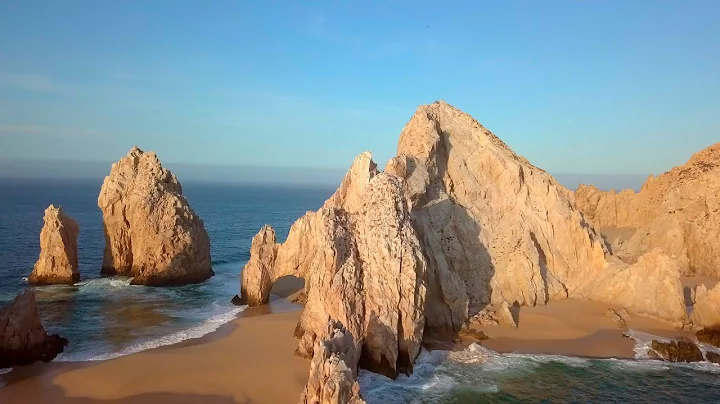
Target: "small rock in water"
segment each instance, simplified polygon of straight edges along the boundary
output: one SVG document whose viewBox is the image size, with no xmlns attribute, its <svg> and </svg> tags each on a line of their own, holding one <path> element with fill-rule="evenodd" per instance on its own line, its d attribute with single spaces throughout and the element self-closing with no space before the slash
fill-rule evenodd
<svg viewBox="0 0 720 404">
<path fill-rule="evenodd" d="M 695 343 L 686 339 L 681 339 L 665 343 L 655 340 L 652 341 L 649 356 L 653 358 L 673 362 L 700 362 L 704 360 L 703 354 Z"/>
<path fill-rule="evenodd" d="M 696 336 L 699 342 L 708 344 L 716 347 L 720 347 L 720 328 L 704 328 L 696 333 Z"/>
<path fill-rule="evenodd" d="M 240 306 L 247 304 L 245 300 L 238 295 L 236 295 L 231 299 L 231 303 L 235 305 Z"/>
</svg>

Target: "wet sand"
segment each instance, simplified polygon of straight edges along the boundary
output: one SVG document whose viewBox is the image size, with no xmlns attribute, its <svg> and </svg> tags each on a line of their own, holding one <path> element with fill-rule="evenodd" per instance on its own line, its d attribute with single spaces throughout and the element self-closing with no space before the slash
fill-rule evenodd
<svg viewBox="0 0 720 404">
<path fill-rule="evenodd" d="M 99 401 L 113 403 L 297 403 L 308 376 L 309 362 L 294 355 L 297 344 L 293 332 L 300 315 L 299 307 L 285 302 L 276 305 L 281 312 L 271 313 L 274 303 L 258 310 L 249 308 L 237 319 L 217 331 L 202 338 L 101 362 L 39 364 L 15 370 L 5 377 L 8 385 L 0 390 L 0 404 L 27 403 L 93 403 Z"/>
</svg>

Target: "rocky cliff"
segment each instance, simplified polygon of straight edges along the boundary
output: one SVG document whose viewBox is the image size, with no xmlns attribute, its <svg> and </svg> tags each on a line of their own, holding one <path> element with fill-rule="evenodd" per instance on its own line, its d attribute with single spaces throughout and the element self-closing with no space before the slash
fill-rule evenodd
<svg viewBox="0 0 720 404">
<path fill-rule="evenodd" d="M 622 240 L 612 246 L 614 252 L 628 262 L 635 262 L 642 254 L 656 247 L 673 257 L 683 261 L 681 272 L 686 275 L 720 276 L 720 196 L 720 142 L 694 154 L 686 164 L 674 168 L 658 177 L 650 177 L 638 193 L 628 190 L 618 193 L 614 191 L 604 192 L 594 187 L 581 185 L 575 193 L 576 205 L 590 222 L 599 227 L 625 227 L 639 229 L 630 240 Z"/>
<path fill-rule="evenodd" d="M 160 286 L 179 285 L 201 282 L 212 276 L 209 238 L 202 221 L 192 209 L 182 193 L 182 188 L 176 177 L 168 170 L 163 167 L 154 152 L 146 153 L 135 147 L 128 154 L 112 166 L 110 174 L 104 180 L 97 203 L 103 214 L 106 242 L 102 273 L 106 275 L 122 275 L 134 277 L 133 284 Z"/>
<path fill-rule="evenodd" d="M 379 172 L 367 152 L 357 158 L 337 191 L 318 212 L 310 212 L 293 224 L 286 242 L 278 245 L 272 228 L 265 226 L 253 240 L 250 260 L 243 270 L 241 294 L 250 305 L 267 303 L 272 282 L 285 275 L 305 276 L 308 299 L 298 330 L 301 337 L 298 353 L 311 357 L 318 341 L 329 341 L 327 321 L 340 320 L 361 350 L 356 363 L 345 363 L 354 371 L 357 365 L 392 376 L 412 369 L 425 329 L 460 330 L 464 322 L 490 304 L 543 305 L 550 299 L 573 297 L 591 299 L 621 305 L 636 313 L 682 325 L 686 317 L 676 260 L 655 249 L 630 266 L 612 255 L 602 239 L 574 206 L 573 193 L 558 184 L 553 177 L 516 154 L 470 116 L 443 102 L 420 107 L 401 133 L 397 155 L 388 162 L 384 172 Z"/>
<path fill-rule="evenodd" d="M 40 235 L 40 255 L 27 281 L 32 284 L 74 284 L 80 280 L 80 274 L 78 270 L 78 256 L 77 241 L 79 230 L 78 224 L 59 207 L 51 205 L 44 211 L 44 223 Z"/>
<path fill-rule="evenodd" d="M 31 291 L 26 291 L 15 298 L 12 302 L 0 309 L 0 369 L 20 365 L 27 365 L 39 361 L 49 362 L 62 352 L 68 341 L 57 335 L 48 335 L 43 327 L 39 316 L 35 299 L 35 294 Z"/>
</svg>

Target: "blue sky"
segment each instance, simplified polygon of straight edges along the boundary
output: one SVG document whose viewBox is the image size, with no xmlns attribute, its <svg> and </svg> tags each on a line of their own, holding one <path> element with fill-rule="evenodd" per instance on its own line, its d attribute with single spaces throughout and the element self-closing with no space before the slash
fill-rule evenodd
<svg viewBox="0 0 720 404">
<path fill-rule="evenodd" d="M 135 145 L 157 152 L 165 163 L 346 168 L 360 152 L 370 149 L 381 166 L 394 153 L 399 133 L 418 105 L 442 99 L 469 113 L 533 163 L 554 173 L 634 174 L 658 173 L 685 161 L 690 154 L 720 140 L 720 1 L 470 1 L 466 2 L 382 1 L 150 1 L 4 1 L 0 6 L 0 158 L 114 161 Z"/>
</svg>

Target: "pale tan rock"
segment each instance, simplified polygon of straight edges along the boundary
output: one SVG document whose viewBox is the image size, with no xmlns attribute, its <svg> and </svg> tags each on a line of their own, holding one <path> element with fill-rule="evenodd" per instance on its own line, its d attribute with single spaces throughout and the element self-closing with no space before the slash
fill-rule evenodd
<svg viewBox="0 0 720 404">
<path fill-rule="evenodd" d="M 201 282 L 212 276 L 209 238 L 202 221 L 191 208 L 187 200 L 183 197 L 181 185 L 173 174 L 162 166 L 154 152 L 145 153 L 135 146 L 127 155 L 113 165 L 109 176 L 105 178 L 98 200 L 98 205 L 102 211 L 105 230 L 106 244 L 102 272 L 106 275 L 121 275 L 134 277 L 133 284 L 142 284 L 155 286 L 178 285 Z"/>
<path fill-rule="evenodd" d="M 487 307 L 482 310 L 471 318 L 470 318 L 469 322 L 484 326 L 491 326 L 504 325 L 512 327 L 518 327 L 506 301 L 501 304 L 497 307 Z"/>
<path fill-rule="evenodd" d="M 362 343 L 361 365 L 393 377 L 400 371 L 408 370 L 419 352 L 424 324 L 424 280 L 426 264 L 419 242 L 410 222 L 410 217 L 400 179 L 391 175 L 378 173 L 369 153 L 357 157 L 338 190 L 319 211 L 308 213 L 293 224 L 284 244 L 276 244 L 272 228 L 264 227 L 253 240 L 250 260 L 243 269 L 241 293 L 250 305 L 267 303 L 272 282 L 284 275 L 305 277 L 307 300 L 299 328 L 299 354 L 311 358 L 314 341 L 326 339 L 328 319 L 336 319 L 345 325 L 350 333 Z"/>
<path fill-rule="evenodd" d="M 28 365 L 37 361 L 49 362 L 62 352 L 68 341 L 57 335 L 48 335 L 41 322 L 38 311 L 34 292 L 27 291 L 20 294 L 11 302 L 0 309 L 0 369 L 20 365 Z"/>
<path fill-rule="evenodd" d="M 28 278 L 28 282 L 32 284 L 74 284 L 80 280 L 80 274 L 78 270 L 78 254 L 77 241 L 79 230 L 77 222 L 65 213 L 62 208 L 51 205 L 44 211 L 44 223 L 40 235 L 40 254 L 32 272 Z"/>
<path fill-rule="evenodd" d="M 720 327 L 720 283 L 710 290 L 704 285 L 698 285 L 695 289 L 695 302 L 691 316 L 691 320 L 694 327 L 704 327 L 715 328 Z"/>
<path fill-rule="evenodd" d="M 581 185 L 575 193 L 576 205 L 590 222 L 599 227 L 626 227 L 639 228 L 631 240 L 612 246 L 618 256 L 629 262 L 635 262 L 639 256 L 657 246 L 673 258 L 679 258 L 683 264 L 680 271 L 685 275 L 720 276 L 720 142 L 694 154 L 686 164 L 674 168 L 658 177 L 650 177 L 638 193 L 628 190 L 618 193 L 614 191 L 604 192 L 594 187 Z"/>
<path fill-rule="evenodd" d="M 360 389 L 357 380 L 357 363 L 359 356 L 358 344 L 354 340 L 352 334 L 345 329 L 340 323 L 330 320 L 328 335 L 328 339 L 315 341 L 314 352 L 310 366 L 309 378 L 300 400 L 300 404 L 363 404 L 364 402 L 360 397 Z"/>
</svg>

